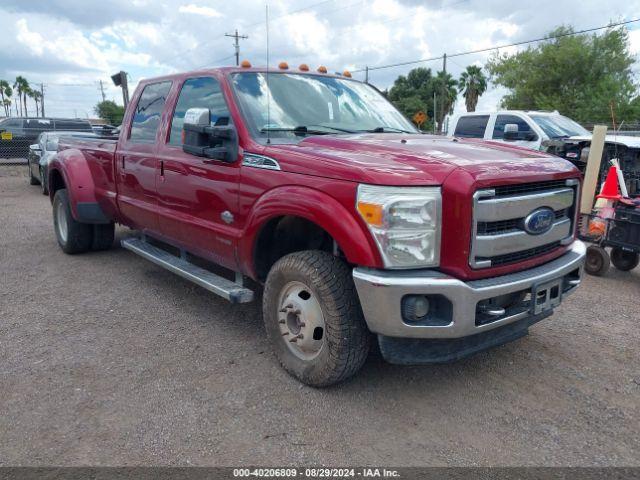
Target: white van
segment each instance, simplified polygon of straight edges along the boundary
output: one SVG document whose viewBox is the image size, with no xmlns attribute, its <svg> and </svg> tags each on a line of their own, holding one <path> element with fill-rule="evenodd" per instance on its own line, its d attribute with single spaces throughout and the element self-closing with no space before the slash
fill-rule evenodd
<svg viewBox="0 0 640 480">
<path fill-rule="evenodd" d="M 477 138 L 513 144 L 539 150 L 544 140 L 572 137 L 591 137 L 591 133 L 570 118 L 561 115 L 557 112 L 506 110 L 494 112 L 470 112 L 456 115 L 449 124 L 448 135 L 453 136 L 471 138 Z"/>
</svg>

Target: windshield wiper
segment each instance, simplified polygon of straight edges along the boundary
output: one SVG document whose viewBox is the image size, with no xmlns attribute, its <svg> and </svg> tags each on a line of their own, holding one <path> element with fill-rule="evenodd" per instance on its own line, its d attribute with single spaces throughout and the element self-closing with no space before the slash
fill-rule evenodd
<svg viewBox="0 0 640 480">
<path fill-rule="evenodd" d="M 387 126 L 380 126 L 372 129 L 362 130 L 361 129 L 362 132 L 375 133 L 404 133 L 413 134 L 416 132 L 413 132 L 393 127 Z"/>
<path fill-rule="evenodd" d="M 291 132 L 295 134 L 306 135 L 304 134 L 321 135 L 327 135 L 332 133 L 328 131 L 311 129 L 306 126 L 298 126 L 294 127 L 265 127 L 260 130 L 262 132 Z"/>
</svg>

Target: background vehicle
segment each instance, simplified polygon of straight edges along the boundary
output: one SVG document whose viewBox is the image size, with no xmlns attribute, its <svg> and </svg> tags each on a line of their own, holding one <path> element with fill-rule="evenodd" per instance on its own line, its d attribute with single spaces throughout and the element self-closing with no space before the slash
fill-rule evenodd
<svg viewBox="0 0 640 480">
<path fill-rule="evenodd" d="M 87 132 L 59 131 L 53 132 L 43 132 L 37 138 L 35 144 L 30 145 L 28 157 L 28 171 L 29 180 L 31 185 L 36 185 L 40 184 L 43 194 L 48 194 L 47 182 L 42 180 L 48 178 L 48 167 L 51 157 L 57 153 L 58 147 L 58 141 L 61 136 L 71 136 L 96 137 L 97 135 Z"/>
<path fill-rule="evenodd" d="M 573 120 L 556 112 L 503 110 L 495 112 L 473 112 L 461 114 L 453 118 L 449 125 L 448 134 L 455 137 L 476 138 L 507 143 L 543 151 L 562 157 L 570 161 L 583 171 L 586 164 L 591 138 L 591 133 Z M 627 183 L 627 188 L 630 194 L 640 194 L 640 137 L 608 134 L 605 140 L 605 148 L 599 185 L 604 178 L 610 159 L 618 158 Z"/>
<path fill-rule="evenodd" d="M 42 132 L 55 131 L 77 131 L 92 132 L 91 125 L 87 120 L 77 119 L 53 118 L 34 118 L 10 117 L 0 121 L 0 133 L 4 132 L 3 138 L 0 144 L 0 158 L 27 158 L 29 151 L 29 146 L 35 143 L 37 138 Z"/>
<path fill-rule="evenodd" d="M 580 282 L 586 247 L 574 236 L 579 192 L 579 172 L 568 162 L 543 153 L 505 145 L 422 135 L 375 89 L 344 76 L 288 69 L 276 70 L 226 67 L 141 81 L 128 107 L 118 140 L 79 138 L 61 139 L 59 153 L 51 160 L 48 182 L 54 213 L 54 230 L 61 249 L 71 254 L 108 248 L 113 242 L 116 221 L 139 231 L 139 236 L 122 240 L 123 247 L 237 304 L 254 300 L 245 277 L 265 286 L 262 297 L 265 328 L 279 361 L 287 371 L 309 385 L 322 386 L 336 383 L 355 373 L 366 360 L 373 331 L 385 359 L 398 364 L 448 362 L 524 336 L 532 324 L 547 317 Z"/>
</svg>

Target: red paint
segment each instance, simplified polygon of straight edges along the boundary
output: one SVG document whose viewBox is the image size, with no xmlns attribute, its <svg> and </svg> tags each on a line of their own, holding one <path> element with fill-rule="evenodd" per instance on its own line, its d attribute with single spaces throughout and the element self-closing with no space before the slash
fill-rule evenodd
<svg viewBox="0 0 640 480">
<path fill-rule="evenodd" d="M 49 169 L 62 173 L 74 207 L 77 202 L 98 202 L 106 214 L 115 221 L 150 233 L 228 267 L 255 277 L 253 258 L 256 237 L 268 220 L 283 215 L 296 215 L 316 223 L 332 235 L 351 264 L 382 268 L 381 258 L 365 225 L 355 210 L 356 192 L 358 183 L 404 186 L 443 186 L 443 217 L 441 270 L 463 280 L 500 275 L 538 265 L 560 255 L 565 248 L 513 265 L 474 271 L 468 265 L 471 225 L 472 194 L 479 188 L 510 184 L 579 177 L 577 170 L 566 161 L 539 152 L 492 142 L 462 140 L 424 135 L 364 134 L 308 137 L 296 144 L 266 146 L 257 142 L 249 135 L 229 84 L 228 75 L 238 71 L 262 71 L 258 69 L 223 68 L 169 76 L 141 82 L 130 103 L 135 106 L 145 84 L 166 80 L 172 83 L 154 144 L 136 145 L 127 140 L 133 109 L 127 109 L 119 142 L 98 142 L 78 140 L 63 146 Z M 240 156 L 234 164 L 208 163 L 167 143 L 173 111 L 182 84 L 186 78 L 210 76 L 220 80 L 240 143 Z M 266 155 L 279 161 L 281 172 L 241 166 L 244 151 Z M 228 225 L 221 220 L 220 214 L 225 211 L 234 214 L 234 221 Z"/>
</svg>

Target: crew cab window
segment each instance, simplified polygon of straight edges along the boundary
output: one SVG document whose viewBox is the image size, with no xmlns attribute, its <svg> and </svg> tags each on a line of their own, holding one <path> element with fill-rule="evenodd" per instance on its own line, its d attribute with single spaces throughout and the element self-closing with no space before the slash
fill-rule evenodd
<svg viewBox="0 0 640 480">
<path fill-rule="evenodd" d="M 530 125 L 522 118 L 514 115 L 498 115 L 494 127 L 492 139 L 503 139 L 505 125 L 510 124 L 516 124 L 518 127 L 518 140 L 526 140 L 530 141 L 535 134 Z"/>
<path fill-rule="evenodd" d="M 24 127 L 28 134 L 36 136 L 37 135 L 44 131 L 50 131 L 54 129 L 54 126 L 52 121 L 48 119 L 25 119 L 24 123 Z"/>
<path fill-rule="evenodd" d="M 230 114 L 219 83 L 216 79 L 209 77 L 187 79 L 182 88 L 176 106 L 172 120 L 169 143 L 173 145 L 182 145 L 182 130 L 186 111 L 190 108 L 208 108 L 210 112 L 211 125 L 227 125 L 230 121 Z"/>
<path fill-rule="evenodd" d="M 470 116 L 463 116 L 459 118 L 455 129 L 454 136 L 469 138 L 483 138 L 487 124 L 489 119 L 489 115 L 474 115 Z"/>
<path fill-rule="evenodd" d="M 161 115 L 171 86 L 171 82 L 160 82 L 145 86 L 134 112 L 129 138 L 133 143 L 154 143 L 157 130 L 160 124 Z"/>
</svg>

